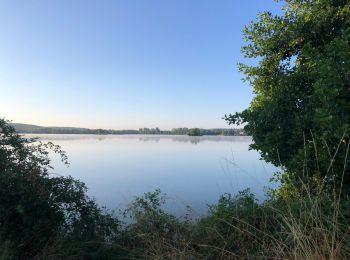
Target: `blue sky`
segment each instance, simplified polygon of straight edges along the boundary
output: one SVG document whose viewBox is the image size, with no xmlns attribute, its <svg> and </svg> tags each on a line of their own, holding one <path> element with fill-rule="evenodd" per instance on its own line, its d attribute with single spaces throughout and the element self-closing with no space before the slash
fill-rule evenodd
<svg viewBox="0 0 350 260">
<path fill-rule="evenodd" d="M 269 10 L 275 13 L 279 12 L 281 4 L 270 0 L 125 0 L 121 1 L 69 0 L 54 0 L 50 1 L 38 0 L 0 0 L 0 91 L 1 95 L 0 108 L 0 116 L 18 122 L 50 126 L 71 126 L 97 128 L 134 129 L 141 127 L 159 127 L 166 130 L 175 127 L 201 127 L 205 128 L 228 127 L 222 118 L 225 113 L 240 111 L 247 107 L 252 97 L 251 87 L 241 81 L 242 76 L 238 71 L 236 64 L 244 60 L 239 48 L 243 45 L 242 28 L 251 20 L 255 19 L 258 12 Z"/>
</svg>

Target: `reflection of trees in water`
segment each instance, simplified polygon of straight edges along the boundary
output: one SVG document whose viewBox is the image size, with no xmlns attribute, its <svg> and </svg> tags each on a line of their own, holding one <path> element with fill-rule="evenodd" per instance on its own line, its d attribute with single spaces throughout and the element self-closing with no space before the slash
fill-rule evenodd
<svg viewBox="0 0 350 260">
<path fill-rule="evenodd" d="M 204 141 L 219 142 L 244 142 L 251 141 L 251 137 L 247 136 L 197 136 L 177 135 L 179 136 L 172 135 L 174 136 L 168 135 L 163 135 L 149 136 L 146 135 L 139 137 L 139 141 L 148 142 L 159 142 L 161 139 L 166 140 L 170 140 L 174 142 L 181 142 L 186 143 L 197 144 Z"/>
<path fill-rule="evenodd" d="M 160 138 L 161 137 L 155 136 L 149 137 L 143 136 L 141 138 L 140 136 L 138 140 L 144 142 L 159 142 Z"/>
<path fill-rule="evenodd" d="M 186 136 L 183 138 L 172 138 L 172 141 L 177 142 L 182 142 L 186 143 L 190 142 L 192 144 L 197 144 L 202 141 L 204 140 L 201 140 L 201 137 Z"/>
<path fill-rule="evenodd" d="M 199 143 L 201 140 L 200 138 L 187 136 L 162 136 L 159 135 L 155 136 L 145 136 L 139 137 L 139 141 L 148 142 L 159 142 L 161 139 L 166 140 L 170 140 L 174 142 L 182 142 L 186 143 L 191 142 L 189 143 L 195 144 Z"/>
<path fill-rule="evenodd" d="M 189 143 L 193 144 L 197 144 L 201 142 L 251 142 L 251 137 L 247 136 L 198 136 L 176 135 L 114 135 L 86 135 L 64 134 L 42 134 L 28 135 L 27 133 L 26 137 L 39 137 L 43 141 L 63 141 L 86 140 L 96 140 L 100 141 L 117 140 L 124 140 L 128 139 L 133 140 L 137 140 L 141 142 L 160 142 L 163 140 L 169 140 L 173 142 Z"/>
</svg>

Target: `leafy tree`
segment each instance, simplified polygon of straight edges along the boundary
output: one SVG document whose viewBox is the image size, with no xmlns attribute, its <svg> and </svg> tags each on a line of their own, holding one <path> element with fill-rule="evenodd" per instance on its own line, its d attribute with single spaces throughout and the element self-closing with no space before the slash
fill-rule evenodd
<svg viewBox="0 0 350 260">
<path fill-rule="evenodd" d="M 119 230 L 119 223 L 115 217 L 99 208 L 94 201 L 86 197 L 86 186 L 81 182 L 69 177 L 50 175 L 50 169 L 49 148 L 61 155 L 62 161 L 68 165 L 66 154 L 59 147 L 51 143 L 42 144 L 38 139 L 27 139 L 17 134 L 12 126 L 5 120 L 0 118 L 0 258 L 9 259 L 40 257 L 44 257 L 56 252 L 62 255 L 71 255 L 89 257 L 97 256 L 102 257 L 107 255 L 109 242 L 114 240 Z"/>
<path fill-rule="evenodd" d="M 200 136 L 202 135 L 200 129 L 198 128 L 193 128 L 189 130 L 187 134 L 190 136 Z"/>
<path fill-rule="evenodd" d="M 245 56 L 254 61 L 248 65 L 240 64 L 240 70 L 246 75 L 246 79 L 253 87 L 255 96 L 249 107 L 242 112 L 225 116 L 227 121 L 231 124 L 245 124 L 245 131 L 253 137 L 254 142 L 251 147 L 260 151 L 262 158 L 276 165 L 283 166 L 288 173 L 288 178 L 296 182 L 301 179 L 309 177 L 317 182 L 325 182 L 330 188 L 335 183 L 338 188 L 343 179 L 345 189 L 350 189 L 350 180 L 349 161 L 346 156 L 349 145 L 350 105 L 350 0 L 286 0 L 282 15 L 274 15 L 269 12 L 261 13 L 256 22 L 252 22 L 244 30 L 244 34 L 247 44 L 241 49 Z"/>
</svg>

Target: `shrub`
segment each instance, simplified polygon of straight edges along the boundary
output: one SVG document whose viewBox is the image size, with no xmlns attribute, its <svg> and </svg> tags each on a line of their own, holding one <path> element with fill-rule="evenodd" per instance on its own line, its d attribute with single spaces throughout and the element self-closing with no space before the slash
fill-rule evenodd
<svg viewBox="0 0 350 260">
<path fill-rule="evenodd" d="M 54 176 L 50 175 L 50 159 L 48 155 L 50 147 L 55 152 L 60 154 L 63 162 L 68 164 L 66 155 L 59 147 L 50 143 L 44 144 L 35 139 L 27 139 L 16 133 L 6 120 L 0 118 L 0 244 L 1 252 L 8 258 L 27 258 L 45 256 L 50 256 L 50 254 L 92 256 L 108 247 L 115 238 L 119 231 L 119 221 L 111 214 L 98 207 L 96 203 L 86 195 L 86 186 L 81 182 L 70 177 Z"/>
</svg>

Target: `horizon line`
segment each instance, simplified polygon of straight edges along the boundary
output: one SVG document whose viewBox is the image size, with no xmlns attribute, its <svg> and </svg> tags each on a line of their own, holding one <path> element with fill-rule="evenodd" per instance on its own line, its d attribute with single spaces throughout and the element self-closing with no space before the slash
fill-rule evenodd
<svg viewBox="0 0 350 260">
<path fill-rule="evenodd" d="M 217 129 L 243 129 L 243 127 L 238 127 L 237 125 L 237 128 L 233 127 L 229 127 L 225 128 L 221 127 L 212 127 L 208 128 L 198 127 L 189 127 L 185 126 L 181 127 L 174 127 L 170 129 L 163 129 L 159 127 L 140 127 L 136 129 L 134 128 L 118 128 L 120 129 L 112 128 L 92 128 L 88 127 L 70 126 L 48 126 L 33 124 L 29 123 L 25 123 L 13 122 L 10 120 L 9 119 L 10 124 L 15 124 L 30 125 L 38 127 L 49 128 L 76 128 L 83 129 L 96 130 L 100 129 L 105 130 L 137 130 L 146 128 L 147 129 L 154 129 L 158 128 L 159 130 L 166 131 L 170 131 L 173 129 L 180 129 L 182 128 L 193 129 L 195 128 L 208 130 Z"/>
</svg>

